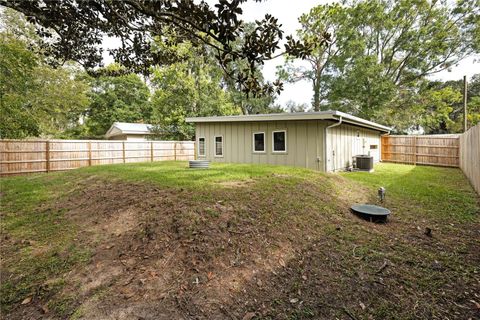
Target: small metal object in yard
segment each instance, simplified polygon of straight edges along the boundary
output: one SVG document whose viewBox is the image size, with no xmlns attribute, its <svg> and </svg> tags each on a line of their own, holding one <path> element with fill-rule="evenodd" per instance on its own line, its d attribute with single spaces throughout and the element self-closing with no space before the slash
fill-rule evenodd
<svg viewBox="0 0 480 320">
<path fill-rule="evenodd" d="M 365 218 L 373 222 L 384 222 L 386 221 L 388 216 L 391 212 L 387 209 L 379 206 L 367 204 L 356 204 L 351 206 L 351 210 L 355 213 L 359 215 L 360 217 Z"/>
<path fill-rule="evenodd" d="M 207 160 L 190 160 L 189 163 L 189 168 L 196 169 L 205 169 L 209 168 L 209 163 L 211 163 Z"/>
<path fill-rule="evenodd" d="M 384 187 L 380 187 L 378 190 L 378 196 L 380 200 L 380 202 L 382 202 L 383 203 L 385 199 L 386 193 L 386 189 Z"/>
</svg>

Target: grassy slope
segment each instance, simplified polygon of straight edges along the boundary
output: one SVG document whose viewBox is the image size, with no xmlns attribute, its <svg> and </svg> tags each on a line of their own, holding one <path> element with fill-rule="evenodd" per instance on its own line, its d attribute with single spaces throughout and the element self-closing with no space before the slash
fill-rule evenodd
<svg viewBox="0 0 480 320">
<path fill-rule="evenodd" d="M 95 249 L 76 239 L 81 227 L 67 218 L 63 209 L 48 204 L 80 192 L 90 179 L 136 183 L 149 183 L 161 188 L 195 191 L 199 196 L 188 203 L 193 207 L 205 203 L 206 211 L 213 219 L 219 217 L 213 206 L 220 198 L 237 206 L 248 203 L 253 196 L 262 199 L 255 213 L 256 222 L 286 242 L 293 242 L 313 254 L 312 261 L 332 258 L 343 264 L 341 268 L 336 265 L 316 265 L 312 262 L 312 267 L 325 269 L 339 279 L 330 293 L 334 297 L 341 288 L 353 293 L 349 279 L 358 277 L 358 270 L 368 270 L 367 281 L 378 281 L 375 270 L 386 260 L 396 267 L 382 286 L 403 287 L 410 300 L 389 301 L 388 297 L 363 298 L 363 303 L 372 305 L 367 313 L 376 317 L 398 315 L 402 317 L 415 315 L 401 309 L 420 304 L 424 315 L 434 316 L 442 313 L 441 299 L 436 294 L 428 297 L 431 301 L 420 301 L 428 290 L 441 289 L 448 292 L 448 280 L 460 278 L 465 281 L 458 283 L 469 287 L 458 290 L 469 292 L 479 270 L 470 260 L 472 242 L 464 240 L 471 236 L 470 229 L 478 227 L 479 200 L 459 170 L 386 164 L 377 166 L 375 174 L 355 173 L 342 174 L 346 180 L 301 169 L 269 166 L 235 165 L 215 165 L 211 170 L 193 171 L 186 169 L 184 163 L 165 162 L 93 167 L 69 172 L 2 179 L 2 246 L 2 310 L 13 312 L 25 298 L 30 297 L 47 303 L 45 307 L 58 316 L 70 314 L 77 306 L 72 297 L 59 294 L 68 284 L 63 276 L 68 271 L 88 264 Z M 387 190 L 387 204 L 394 214 L 387 234 L 382 226 L 373 228 L 367 223 L 354 220 L 348 215 L 336 215 L 337 205 L 328 201 L 339 195 L 348 202 L 360 199 L 351 189 L 359 189 L 363 184 L 373 201 L 376 188 L 383 185 Z M 286 298 L 276 292 L 309 292 L 312 288 L 302 286 L 303 280 L 296 274 L 281 274 L 290 281 L 284 284 L 281 291 L 271 287 L 272 293 L 264 299 L 265 293 L 255 298 L 260 305 L 273 303 L 266 315 L 284 314 L 291 318 L 307 318 L 316 314 L 318 307 L 306 298 L 302 308 L 290 308 L 276 302 Z M 217 193 L 229 181 L 249 181 L 253 179 L 256 183 L 250 187 L 256 193 L 235 192 Z M 441 238 L 434 249 L 425 239 L 411 241 L 425 226 L 432 227 L 435 235 Z M 326 241 L 333 257 L 325 257 L 326 252 L 310 248 L 317 241 Z M 335 217 L 317 226 L 318 217 L 310 213 L 319 211 Z M 291 239 L 286 235 L 291 227 L 293 238 L 297 228 L 299 233 L 309 233 L 308 237 Z M 456 299 L 460 304 L 475 298 L 460 292 Z M 428 268 L 436 268 L 441 265 L 442 277 Z M 313 184 L 304 190 L 297 187 L 307 182 Z M 251 287 L 252 296 L 238 297 L 247 300 L 255 296 L 255 290 Z M 339 309 L 342 316 L 354 311 Z M 286 194 L 292 194 L 285 202 L 280 199 Z M 352 259 L 352 247 L 354 257 L 361 256 L 361 260 Z M 292 270 L 298 267 L 292 258 Z M 271 198 L 273 203 L 260 204 Z M 268 278 L 273 283 L 282 281 Z"/>
<path fill-rule="evenodd" d="M 74 182 L 68 174 L 60 173 L 51 176 L 37 175 L 10 178 L 1 180 L 1 233 L 2 241 L 0 246 L 2 259 L 1 290 L 1 304 L 2 310 L 9 310 L 14 303 L 18 303 L 34 294 L 40 296 L 47 295 L 46 298 L 63 287 L 64 281 L 61 276 L 77 264 L 88 262 L 90 255 L 90 249 L 75 245 L 75 234 L 78 227 L 66 220 L 62 210 L 51 210 L 42 206 L 71 190 Z"/>
<path fill-rule="evenodd" d="M 213 183 L 246 180 L 276 174 L 294 174 L 301 178 L 312 176 L 312 172 L 306 170 L 272 166 L 226 165 L 219 164 L 208 170 L 191 171 L 185 168 L 185 162 L 163 162 L 161 163 L 141 163 L 125 165 L 100 166 L 80 169 L 75 171 L 12 177 L 1 179 L 1 236 L 5 240 L 1 246 L 3 267 L 1 290 L 1 306 L 3 310 L 9 310 L 24 299 L 33 295 L 46 295 L 47 299 L 65 286 L 61 276 L 78 264 L 86 263 L 91 255 L 89 249 L 75 243 L 76 235 L 81 227 L 66 219 L 61 208 L 52 210 L 47 204 L 79 191 L 77 185 L 92 177 L 113 181 L 123 181 L 152 183 L 160 187 L 171 188 L 185 188 L 193 190 L 219 188 Z M 65 301 L 53 301 L 51 306 L 62 314 Z"/>
</svg>

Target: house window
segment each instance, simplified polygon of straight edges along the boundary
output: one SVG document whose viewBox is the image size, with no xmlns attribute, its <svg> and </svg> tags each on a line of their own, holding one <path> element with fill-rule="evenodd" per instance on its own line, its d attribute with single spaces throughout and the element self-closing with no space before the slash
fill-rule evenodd
<svg viewBox="0 0 480 320">
<path fill-rule="evenodd" d="M 214 137 L 215 153 L 215 157 L 223 157 L 223 136 L 216 136 Z"/>
<path fill-rule="evenodd" d="M 286 140 L 286 133 L 285 129 L 280 131 L 273 131 L 272 134 L 272 142 L 273 140 L 272 147 L 272 152 L 285 152 L 287 151 Z"/>
<path fill-rule="evenodd" d="M 205 137 L 199 137 L 198 142 L 198 156 L 205 156 L 206 154 Z"/>
<path fill-rule="evenodd" d="M 370 149 L 378 149 L 378 145 L 370 145 Z"/>
<path fill-rule="evenodd" d="M 265 152 L 265 133 L 263 132 L 257 132 L 253 134 L 253 152 Z"/>
</svg>

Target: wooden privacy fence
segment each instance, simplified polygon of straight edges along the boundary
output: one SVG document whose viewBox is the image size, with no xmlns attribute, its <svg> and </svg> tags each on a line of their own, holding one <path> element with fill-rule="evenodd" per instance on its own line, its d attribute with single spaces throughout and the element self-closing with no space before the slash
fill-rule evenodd
<svg viewBox="0 0 480 320">
<path fill-rule="evenodd" d="M 462 170 L 468 178 L 476 191 L 480 195 L 480 123 L 474 127 L 470 128 L 468 131 L 461 135 L 460 140 L 460 166 Z"/>
<path fill-rule="evenodd" d="M 137 162 L 171 160 L 192 160 L 195 156 L 194 141 L 129 141 L 97 140 L 0 140 L 0 175 L 7 175 L 27 173 L 59 171 L 94 165 Z"/>
<path fill-rule="evenodd" d="M 417 136 L 391 135 L 382 137 L 382 146 L 381 151 L 382 157 L 382 161 L 412 164 L 416 164 L 440 166 L 455 167 L 459 167 L 460 149 L 460 135 L 433 135 Z"/>
</svg>

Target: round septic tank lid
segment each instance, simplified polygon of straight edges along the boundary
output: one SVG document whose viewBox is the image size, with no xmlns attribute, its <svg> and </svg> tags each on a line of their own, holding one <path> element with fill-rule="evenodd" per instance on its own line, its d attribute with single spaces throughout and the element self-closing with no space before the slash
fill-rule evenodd
<svg viewBox="0 0 480 320">
<path fill-rule="evenodd" d="M 356 204 L 351 206 L 351 209 L 355 212 L 367 215 L 376 216 L 388 216 L 391 212 L 391 211 L 385 208 L 379 206 L 367 204 Z"/>
</svg>

